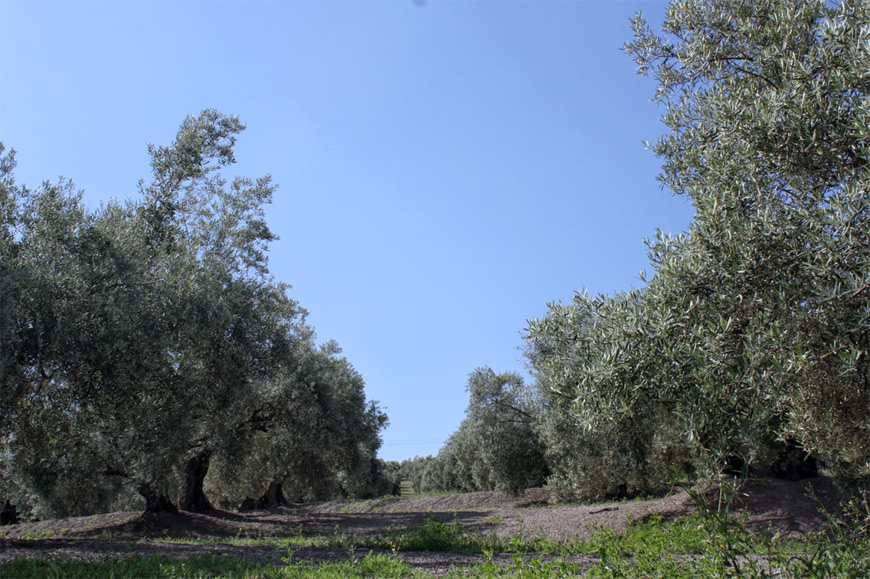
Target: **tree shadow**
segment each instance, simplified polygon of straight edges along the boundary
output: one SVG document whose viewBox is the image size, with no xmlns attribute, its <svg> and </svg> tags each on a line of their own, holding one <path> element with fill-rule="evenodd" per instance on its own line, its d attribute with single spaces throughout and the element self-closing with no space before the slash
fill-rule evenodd
<svg viewBox="0 0 870 579">
<path fill-rule="evenodd" d="M 390 531 L 407 531 L 423 525 L 426 520 L 430 519 L 443 523 L 459 523 L 471 531 L 483 530 L 486 526 L 485 520 L 492 514 L 488 511 L 444 511 L 422 512 L 381 513 L 349 513 L 307 514 L 299 519 L 303 535 L 321 535 L 340 534 L 360 536 L 371 536 Z"/>
</svg>

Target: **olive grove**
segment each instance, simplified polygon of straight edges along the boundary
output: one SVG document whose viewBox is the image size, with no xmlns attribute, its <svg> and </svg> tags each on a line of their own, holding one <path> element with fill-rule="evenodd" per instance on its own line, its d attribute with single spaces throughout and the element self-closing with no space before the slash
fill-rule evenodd
<svg viewBox="0 0 870 579">
<path fill-rule="evenodd" d="M 517 494 L 526 489 L 544 484 L 548 471 L 544 456 L 544 449 L 535 430 L 539 414 L 536 398 L 521 376 L 515 373 L 496 373 L 489 367 L 475 369 L 469 376 L 467 386 L 470 398 L 465 418 L 435 457 L 418 458 L 401 464 L 395 476 L 410 480 L 418 492 L 457 490 L 467 492 L 489 490 L 498 490 Z"/>
<path fill-rule="evenodd" d="M 171 147 L 151 147 L 152 179 L 140 185 L 140 200 L 90 211 L 67 180 L 31 190 L 14 182 L 14 153 L 0 153 L 0 496 L 42 515 L 102 511 L 136 500 L 147 510 L 203 510 L 214 504 L 274 505 L 286 500 L 395 493 L 405 478 L 419 490 L 504 490 L 516 493 L 548 481 L 559 497 L 588 499 L 624 497 L 651 492 L 665 482 L 771 466 L 786 477 L 813 474 L 820 464 L 847 490 L 870 489 L 870 5 L 864 0 L 672 0 L 659 34 L 638 14 L 626 49 L 643 75 L 654 75 L 666 133 L 648 147 L 662 160 L 661 186 L 690 201 L 696 212 L 687 232 L 646 240 L 652 269 L 642 288 L 598 297 L 579 292 L 569 304 L 554 304 L 525 330 L 525 354 L 535 383 L 480 367 L 468 377 L 469 404 L 465 419 L 437 456 L 389 464 L 375 457 L 387 416 L 364 396 L 364 382 L 334 344 L 317 345 L 304 311 L 268 273 L 267 249 L 274 238 L 262 216 L 275 188 L 269 179 L 224 181 L 219 170 L 231 164 L 239 120 L 210 110 L 186 120 Z"/>
<path fill-rule="evenodd" d="M 332 346 L 318 354 L 303 309 L 286 295 L 288 286 L 274 281 L 268 270 L 268 244 L 275 239 L 265 222 L 263 210 L 275 189 L 268 176 L 255 180 L 238 177 L 228 183 L 220 171 L 234 162 L 233 146 L 244 126 L 236 119 L 209 109 L 184 121 L 172 146 L 150 146 L 152 177 L 139 183 L 139 200 L 87 210 L 72 182 L 48 183 L 32 190 L 14 181 L 14 152 L 3 153 L 0 162 L 0 398 L 4 410 L 0 423 L 4 495 L 34 507 L 36 516 L 76 514 L 107 510 L 139 500 L 146 510 L 202 510 L 212 506 L 203 491 L 210 464 L 269 458 L 278 464 L 295 450 L 278 442 L 305 444 L 306 431 L 298 427 L 305 413 L 323 414 L 316 444 L 326 445 L 351 438 L 360 442 L 340 454 L 320 457 L 329 463 L 320 480 L 306 481 L 313 487 L 339 490 L 340 475 L 360 486 L 362 464 L 372 462 L 386 418 L 376 405 L 365 402 L 362 379 Z M 309 362 L 319 355 L 320 365 Z"/>
<path fill-rule="evenodd" d="M 643 75 L 654 74 L 658 85 L 654 98 L 664 109 L 665 135 L 648 147 L 662 160 L 661 186 L 691 201 L 696 211 L 689 229 L 679 236 L 661 233 L 647 243 L 653 272 L 643 288 L 599 297 L 579 292 L 569 304 L 551 304 L 545 317 L 530 321 L 525 333 L 527 359 L 535 381 L 528 408 L 528 451 L 538 453 L 556 497 L 590 499 L 626 497 L 651 492 L 666 482 L 770 467 L 784 477 L 812 476 L 821 463 L 845 489 L 868 489 L 870 482 L 870 171 L 870 5 L 861 0 L 674 0 L 658 35 L 639 14 L 633 22 L 635 39 L 624 47 Z M 499 422 L 473 390 L 469 416 L 437 456 L 404 463 L 401 470 L 423 489 L 495 489 L 487 456 L 495 456 L 490 446 L 511 438 L 486 436 Z M 503 455 L 523 472 L 523 461 Z"/>
</svg>

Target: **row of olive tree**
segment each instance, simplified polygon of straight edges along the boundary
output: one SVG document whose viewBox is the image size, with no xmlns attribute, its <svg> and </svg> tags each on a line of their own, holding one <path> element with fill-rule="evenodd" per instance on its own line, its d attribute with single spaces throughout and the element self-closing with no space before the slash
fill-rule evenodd
<svg viewBox="0 0 870 579">
<path fill-rule="evenodd" d="M 554 478 L 581 497 L 649 489 L 662 462 L 687 460 L 712 472 L 745 467 L 797 448 L 824 461 L 841 483 L 867 488 L 870 481 L 870 181 L 870 5 L 861 0 L 687 0 L 668 7 L 663 36 L 655 35 L 640 16 L 635 21 L 636 40 L 626 46 L 644 73 L 655 73 L 659 86 L 655 99 L 668 108 L 663 120 L 670 132 L 650 147 L 664 161 L 661 182 L 677 194 L 690 198 L 696 209 L 694 221 L 683 236 L 660 235 L 648 243 L 654 274 L 643 291 L 593 298 L 579 294 L 570 305 L 553 305 L 545 318 L 529 322 L 529 358 L 551 412 L 543 431 Z"/>
<path fill-rule="evenodd" d="M 435 457 L 425 457 L 403 462 L 393 476 L 398 480 L 410 480 L 417 492 L 500 490 L 516 494 L 527 488 L 541 486 L 549 473 L 544 456 L 544 448 L 536 431 L 536 426 L 540 412 L 533 391 L 525 385 L 522 377 L 514 373 L 496 374 L 491 368 L 478 368 L 470 374 L 467 387 L 470 397 L 465 418 Z"/>
<path fill-rule="evenodd" d="M 224 180 L 219 169 L 234 163 L 233 146 L 243 126 L 238 119 L 210 110 L 184 121 L 172 146 L 151 148 L 151 183 L 140 182 L 140 200 L 87 211 L 71 182 L 45 183 L 37 190 L 16 184 L 14 152 L 0 155 L 0 406 L 0 435 L 5 492 L 35 506 L 38 515 L 82 513 L 110 509 L 137 493 L 148 511 L 209 508 L 203 485 L 213 460 L 223 472 L 238 461 L 260 462 L 265 486 L 295 480 L 294 495 L 305 495 L 308 489 L 358 488 L 370 472 L 386 417 L 376 406 L 365 401 L 362 380 L 332 345 L 318 350 L 302 309 L 286 295 L 287 285 L 275 282 L 268 271 L 267 249 L 274 236 L 265 224 L 263 210 L 275 190 L 269 178 Z"/>
<path fill-rule="evenodd" d="M 870 6 L 862 0 L 684 0 L 668 7 L 663 36 L 654 34 L 640 15 L 634 22 L 636 40 L 625 46 L 644 74 L 654 73 L 659 85 L 655 99 L 666 107 L 667 135 L 649 147 L 663 160 L 662 185 L 691 200 L 697 212 L 687 233 L 676 236 L 660 234 L 648 244 L 654 274 L 644 289 L 595 298 L 579 293 L 570 305 L 553 304 L 544 318 L 529 322 L 526 354 L 537 383 L 531 395 L 521 387 L 521 378 L 478 371 L 471 375 L 469 415 L 437 456 L 409 462 L 399 469 L 422 490 L 519 489 L 549 473 L 549 484 L 567 498 L 604 498 L 646 493 L 667 481 L 705 473 L 743 472 L 752 465 L 773 464 L 787 477 L 811 473 L 820 459 L 845 487 L 870 487 L 870 138 Z"/>
</svg>

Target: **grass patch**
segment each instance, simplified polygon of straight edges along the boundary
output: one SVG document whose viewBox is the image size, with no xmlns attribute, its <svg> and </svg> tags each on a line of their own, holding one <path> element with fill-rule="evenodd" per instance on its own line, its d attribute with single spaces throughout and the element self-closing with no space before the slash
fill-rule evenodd
<svg viewBox="0 0 870 579">
<path fill-rule="evenodd" d="M 590 552 L 598 553 L 603 551 L 624 556 L 633 556 L 640 553 L 647 553 L 651 555 L 678 554 L 691 555 L 704 553 L 709 535 L 700 517 L 696 515 L 667 522 L 662 516 L 653 516 L 642 522 L 635 522 L 621 534 L 605 528 L 598 528 L 590 544 Z"/>
<path fill-rule="evenodd" d="M 196 556 L 181 560 L 157 556 L 104 560 L 97 562 L 67 561 L 52 559 L 17 559 L 9 566 L 0 568 L 4 576 L 26 579 L 62 578 L 79 579 L 97 579 L 101 578 L 128 579 L 147 577 L 170 579 L 238 578 L 243 579 L 298 579 L 312 577 L 357 579 L 373 577 L 386 578 L 410 577 L 416 575 L 411 567 L 394 557 L 381 554 L 370 554 L 362 558 L 340 563 L 318 564 L 311 565 L 302 563 L 280 566 L 268 563 L 262 564 L 224 557 L 208 556 Z"/>
<path fill-rule="evenodd" d="M 53 538 L 57 535 L 51 531 L 46 530 L 38 532 L 34 531 L 27 531 L 20 540 L 29 541 L 35 541 Z"/>
<path fill-rule="evenodd" d="M 465 554 L 504 553 L 540 553 L 549 554 L 591 552 L 591 547 L 584 543 L 568 542 L 555 542 L 543 537 L 518 537 L 510 539 L 502 539 L 486 532 L 469 532 L 463 524 L 457 521 L 443 522 L 429 516 L 421 525 L 409 529 L 391 530 L 375 535 L 365 536 L 341 533 L 337 530 L 331 535 L 303 535 L 301 529 L 297 534 L 288 536 L 172 537 L 143 539 L 139 542 L 171 544 L 214 546 L 218 545 L 268 547 L 291 549 L 302 547 L 315 547 L 341 549 L 352 551 L 359 549 L 379 549 L 395 553 L 407 551 L 441 552 Z"/>
<path fill-rule="evenodd" d="M 783 540 L 780 535 L 766 532 L 754 533 L 746 529 L 745 520 L 731 515 L 727 511 L 703 510 L 699 515 L 670 522 L 655 518 L 633 526 L 621 535 L 606 529 L 598 530 L 591 543 L 601 562 L 590 570 L 588 577 L 602 579 L 681 578 L 738 578 L 825 579 L 829 578 L 856 579 L 870 577 L 870 505 L 856 503 L 847 508 L 847 515 L 841 518 L 828 513 L 826 529 L 800 540 Z"/>
<path fill-rule="evenodd" d="M 298 534 L 283 536 L 249 536 L 241 535 L 233 537 L 169 537 L 147 538 L 140 539 L 139 543 L 149 543 L 211 546 L 218 545 L 287 548 L 308 547 L 330 547 L 331 537 L 317 535 L 307 536 L 299 532 Z"/>
<path fill-rule="evenodd" d="M 427 517 L 420 526 L 409 529 L 388 531 L 374 536 L 361 536 L 336 533 L 328 538 L 327 543 L 328 547 L 349 549 L 366 548 L 386 549 L 393 552 L 404 551 L 452 552 L 465 554 L 480 553 L 495 539 L 484 535 L 467 533 L 462 525 L 456 522 L 446 523 Z"/>
<path fill-rule="evenodd" d="M 106 559 L 94 562 L 61 560 L 52 558 L 16 559 L 9 566 L 2 568 L 3 575 L 23 579 L 34 578 L 57 578 L 84 579 L 106 577 L 121 578 L 148 577 L 175 578 L 226 577 L 279 577 L 279 575 L 269 574 L 270 570 L 241 560 L 212 556 L 196 556 L 181 560 L 172 559 L 160 556 L 146 557 L 134 557 L 120 559 Z"/>
<path fill-rule="evenodd" d="M 433 518 L 426 518 L 421 525 L 410 529 L 390 531 L 373 536 L 344 535 L 337 533 L 327 538 L 326 546 L 347 549 L 384 549 L 395 553 L 405 551 L 444 552 L 464 554 L 507 553 L 543 553 L 548 554 L 581 552 L 585 544 L 554 542 L 544 537 L 518 537 L 510 539 L 501 539 L 493 534 L 478 532 L 469 532 L 463 524 L 458 522 L 443 522 Z"/>
<path fill-rule="evenodd" d="M 453 569 L 452 578 L 515 577 L 524 579 L 586 576 L 595 579 L 771 578 L 794 579 L 850 578 L 855 579 L 870 577 L 870 505 L 855 503 L 843 517 L 829 516 L 825 530 L 797 541 L 784 540 L 777 534 L 749 532 L 744 520 L 716 510 L 702 510 L 698 515 L 670 521 L 655 516 L 631 526 L 622 533 L 599 527 L 589 542 L 554 542 L 542 537 L 517 537 L 506 541 L 486 532 L 471 532 L 460 521 L 444 522 L 431 517 L 415 528 L 388 531 L 375 536 L 359 536 L 336 533 L 330 536 L 304 536 L 300 529 L 296 535 L 222 538 L 157 539 L 166 543 L 273 547 L 279 553 L 287 553 L 281 564 L 253 563 L 233 556 L 196 556 L 182 561 L 159 556 L 85 562 L 54 559 L 19 559 L 0 569 L 0 577 L 143 577 L 188 578 L 238 577 L 248 579 L 314 577 L 423 577 L 400 559 L 400 552 L 421 551 L 483 555 L 477 567 Z M 317 564 L 292 561 L 293 550 L 300 547 L 323 547 L 346 549 L 349 560 L 341 563 Z M 581 568 L 572 556 L 590 553 L 597 561 L 588 569 Z M 359 557 L 357 552 L 375 548 L 383 552 Z M 503 556 L 496 562 L 495 554 L 512 554 L 507 562 Z"/>
</svg>

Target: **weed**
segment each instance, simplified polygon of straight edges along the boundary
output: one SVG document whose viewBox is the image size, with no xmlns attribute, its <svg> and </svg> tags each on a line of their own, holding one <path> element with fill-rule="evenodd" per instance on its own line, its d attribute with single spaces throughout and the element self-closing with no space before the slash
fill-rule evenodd
<svg viewBox="0 0 870 579">
<path fill-rule="evenodd" d="M 538 579 L 575 577 L 581 574 L 581 570 L 577 564 L 568 563 L 564 558 L 560 558 L 553 560 L 546 560 L 541 555 L 531 558 L 518 554 L 512 558 L 513 565 L 513 572 L 515 576 L 524 579 Z"/>
<path fill-rule="evenodd" d="M 799 541 L 784 540 L 780 535 L 747 531 L 745 520 L 729 513 L 735 492 L 709 505 L 697 493 L 698 515 L 671 521 L 656 516 L 634 523 L 621 533 L 605 528 L 596 529 L 590 542 L 555 542 L 543 536 L 519 536 L 506 541 L 488 533 L 472 533 L 458 520 L 447 522 L 427 517 L 420 526 L 365 537 L 341 534 L 338 530 L 330 536 L 303 536 L 300 528 L 295 535 L 280 537 L 238 537 L 230 539 L 162 539 L 166 542 L 271 546 L 284 550 L 283 565 L 255 564 L 227 556 L 193 557 L 182 562 L 159 557 L 110 560 L 93 563 L 45 559 L 17 560 L 0 570 L 3 576 L 25 577 L 131 577 L 154 576 L 180 579 L 210 577 L 257 579 L 316 577 L 343 578 L 415 576 L 414 571 L 398 558 L 401 551 L 433 551 L 483 554 L 479 565 L 469 569 L 454 569 L 450 576 L 470 578 L 514 577 L 522 579 L 577 577 L 585 571 L 569 558 L 580 553 L 596 555 L 598 562 L 585 572 L 592 579 L 631 579 L 746 578 L 819 579 L 833 577 L 852 579 L 870 577 L 870 503 L 855 498 L 841 515 L 828 513 L 826 529 Z M 295 549 L 302 545 L 346 548 L 349 560 L 341 563 L 318 565 L 294 561 Z M 510 560 L 500 563 L 495 560 L 496 553 L 509 553 Z M 371 553 L 361 556 L 368 549 L 387 549 L 389 553 Z M 30 533 L 30 542 L 47 535 Z"/>
<path fill-rule="evenodd" d="M 23 535 L 22 540 L 27 541 L 34 541 L 47 539 L 55 537 L 51 531 L 46 530 L 37 532 L 29 530 Z"/>
<path fill-rule="evenodd" d="M 494 526 L 498 524 L 504 520 L 503 516 L 494 515 L 489 517 L 483 521 L 485 525 L 490 526 Z"/>
<path fill-rule="evenodd" d="M 220 577 L 246 579 L 297 579 L 313 577 L 354 579 L 366 577 L 401 578 L 413 575 L 412 569 L 396 558 L 378 554 L 370 554 L 353 562 L 312 565 L 295 564 L 285 567 L 268 564 L 258 564 L 222 556 L 197 556 L 181 560 L 159 557 L 132 557 L 124 559 L 106 559 L 98 562 L 68 561 L 47 558 L 37 559 L 17 559 L 3 569 L 4 576 L 25 579 L 51 577 L 60 577 L 76 579 L 109 577 L 118 578 L 161 577 L 180 579 L 211 577 Z"/>
<path fill-rule="evenodd" d="M 870 576 L 870 505 L 865 501 L 853 501 L 847 508 L 847 515 L 841 518 L 826 512 L 827 524 L 824 530 L 801 541 L 783 541 L 779 534 L 753 533 L 746 529 L 746 517 L 734 517 L 729 511 L 740 485 L 733 485 L 722 490 L 715 504 L 710 505 L 700 493 L 691 492 L 699 511 L 698 515 L 671 522 L 655 518 L 633 526 L 620 535 L 609 529 L 598 529 L 591 544 L 601 562 L 590 570 L 589 576 L 595 578 L 687 578 L 691 577 L 812 579 L 833 578 L 857 578 Z"/>
</svg>

